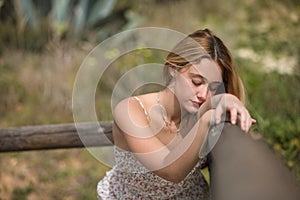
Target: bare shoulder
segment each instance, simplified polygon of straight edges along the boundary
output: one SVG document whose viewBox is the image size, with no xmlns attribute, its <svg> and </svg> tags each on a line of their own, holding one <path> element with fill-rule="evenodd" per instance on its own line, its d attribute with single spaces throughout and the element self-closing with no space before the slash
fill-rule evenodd
<svg viewBox="0 0 300 200">
<path fill-rule="evenodd" d="M 148 117 L 149 109 L 154 102 L 153 100 L 154 94 L 155 93 L 150 93 L 148 94 L 142 95 L 135 97 L 130 97 L 119 102 L 114 109 L 114 118 L 116 122 L 121 129 L 125 122 L 126 123 L 142 126 L 148 125 L 149 121 Z"/>
</svg>

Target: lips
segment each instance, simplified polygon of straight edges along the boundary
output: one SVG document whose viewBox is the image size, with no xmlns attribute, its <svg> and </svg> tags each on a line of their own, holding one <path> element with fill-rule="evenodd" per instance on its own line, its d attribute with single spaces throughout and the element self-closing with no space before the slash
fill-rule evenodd
<svg viewBox="0 0 300 200">
<path fill-rule="evenodd" d="M 196 101 L 192 101 L 192 102 L 195 106 L 200 107 L 201 106 L 203 102 Z"/>
</svg>

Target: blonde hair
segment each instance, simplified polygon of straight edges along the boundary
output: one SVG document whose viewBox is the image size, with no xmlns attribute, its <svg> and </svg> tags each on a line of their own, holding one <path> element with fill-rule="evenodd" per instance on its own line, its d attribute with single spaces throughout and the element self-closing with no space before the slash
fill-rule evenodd
<svg viewBox="0 0 300 200">
<path fill-rule="evenodd" d="M 164 71 L 164 77 L 166 81 L 166 85 L 168 85 L 172 78 L 168 68 L 171 67 L 177 70 L 181 70 L 190 65 L 187 64 L 199 63 L 203 58 L 208 58 L 214 60 L 218 64 L 221 69 L 223 82 L 225 88 L 225 92 L 234 95 L 238 98 L 245 104 L 245 92 L 243 84 L 234 64 L 231 55 L 229 51 L 219 37 L 215 36 L 208 28 L 203 30 L 198 30 L 192 33 L 178 43 L 174 48 L 168 55 L 166 59 Z"/>
</svg>

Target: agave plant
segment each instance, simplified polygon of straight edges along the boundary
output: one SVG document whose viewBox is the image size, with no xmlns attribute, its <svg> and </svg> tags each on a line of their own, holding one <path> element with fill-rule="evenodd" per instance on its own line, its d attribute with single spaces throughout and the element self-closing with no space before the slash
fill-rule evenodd
<svg viewBox="0 0 300 200">
<path fill-rule="evenodd" d="M 35 1 L 33 0 L 14 0 L 13 4 L 16 13 L 17 23 L 21 28 L 28 27 L 35 29 L 37 29 L 43 21 L 46 18 L 50 26 L 50 30 L 57 36 L 60 38 L 65 33 L 71 30 L 75 33 L 76 38 L 80 38 L 82 36 L 85 29 L 94 29 L 98 30 L 100 34 L 106 34 L 110 30 L 105 30 L 105 20 L 116 14 L 114 7 L 116 6 L 117 0 L 52 0 L 54 1 L 44 0 Z M 120 26 L 124 26 L 128 23 L 137 25 L 138 23 L 129 22 L 125 15 L 126 9 L 122 9 L 123 14 L 118 14 L 114 19 L 116 24 Z M 124 23 L 118 23 L 121 21 L 126 22 Z M 111 21 L 108 23 L 115 23 Z M 118 28 L 122 30 L 122 27 Z M 107 27 L 108 29 L 112 27 Z"/>
</svg>

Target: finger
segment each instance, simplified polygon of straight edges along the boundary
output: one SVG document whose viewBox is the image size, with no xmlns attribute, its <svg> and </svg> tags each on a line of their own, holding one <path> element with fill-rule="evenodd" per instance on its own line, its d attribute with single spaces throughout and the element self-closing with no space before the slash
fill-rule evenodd
<svg viewBox="0 0 300 200">
<path fill-rule="evenodd" d="M 249 115 L 247 122 L 246 132 L 250 132 L 249 131 L 252 125 L 256 123 L 256 120 L 250 117 L 252 116 Z"/>
<path fill-rule="evenodd" d="M 247 119 L 247 123 L 246 132 L 248 132 L 251 127 L 252 123 L 252 119 L 250 115 L 248 115 Z"/>
<path fill-rule="evenodd" d="M 245 125 L 245 131 L 248 132 L 251 126 L 251 117 L 247 109 L 245 109 L 246 114 Z"/>
<path fill-rule="evenodd" d="M 243 131 L 246 131 L 246 117 L 247 119 L 246 114 L 244 111 L 241 111 L 240 114 L 240 119 L 241 127 Z"/>
<path fill-rule="evenodd" d="M 248 111 L 247 110 L 248 114 L 248 121 L 249 119 L 248 124 L 249 128 L 248 126 L 248 132 L 249 130 L 253 124 L 256 124 L 256 120 L 252 118 Z"/>
<path fill-rule="evenodd" d="M 216 124 L 219 124 L 221 122 L 221 118 L 223 111 L 223 109 L 221 105 L 218 105 L 215 110 L 215 120 Z"/>
<path fill-rule="evenodd" d="M 233 107 L 229 109 L 230 113 L 231 122 L 232 124 L 236 124 L 238 111 L 237 108 Z"/>
<path fill-rule="evenodd" d="M 247 132 L 249 128 L 248 126 L 250 118 L 250 116 L 248 112 L 245 108 L 240 108 L 239 111 L 240 117 L 240 121 L 242 130 L 243 130 Z"/>
</svg>

